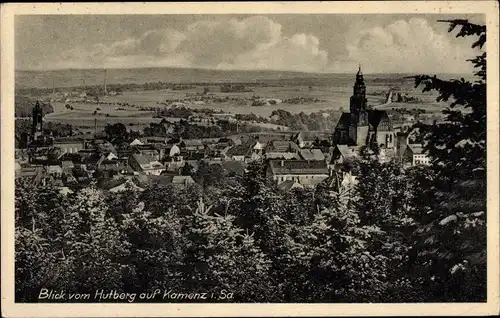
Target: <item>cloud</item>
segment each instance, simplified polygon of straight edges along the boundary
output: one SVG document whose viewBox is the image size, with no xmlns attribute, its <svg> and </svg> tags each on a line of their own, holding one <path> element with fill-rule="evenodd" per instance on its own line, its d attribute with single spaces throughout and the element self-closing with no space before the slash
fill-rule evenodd
<svg viewBox="0 0 500 318">
<path fill-rule="evenodd" d="M 396 73 L 400 72 L 411 73 L 450 73 L 471 72 L 471 67 L 465 60 L 477 54 L 463 40 L 459 43 L 455 42 L 451 34 L 436 32 L 429 24 L 427 20 L 419 18 L 413 18 L 408 20 L 400 20 L 384 27 L 375 27 L 359 31 L 356 36 L 351 37 L 345 45 L 349 55 L 342 61 L 336 61 L 329 67 L 333 70 L 344 69 L 347 63 L 352 66 L 358 63 L 362 64 L 365 71 L 374 73 L 385 72 Z"/>
<path fill-rule="evenodd" d="M 253 16 L 244 19 L 228 18 L 217 20 L 199 20 L 179 30 L 169 28 L 150 30 L 138 36 L 107 43 L 100 43 L 87 47 L 74 48 L 61 53 L 56 62 L 46 66 L 53 68 L 84 68 L 99 67 L 112 68 L 135 67 L 193 67 L 227 69 L 259 69 L 316 72 L 353 72 L 361 62 L 366 73 L 422 73 L 471 72 L 471 66 L 465 60 L 477 55 L 463 39 L 455 39 L 444 30 L 438 32 L 423 18 L 414 18 L 358 30 L 352 25 L 348 36 L 337 44 L 347 53 L 341 55 L 333 56 L 323 47 L 319 38 L 314 34 L 306 33 L 284 34 L 282 25 L 269 18 L 261 16 Z"/>
<path fill-rule="evenodd" d="M 186 39 L 180 46 L 180 50 L 188 55 L 193 64 L 203 66 L 216 66 L 221 63 L 230 62 L 239 56 L 260 47 L 274 43 L 280 40 L 281 36 L 281 25 L 276 23 L 269 19 L 264 17 L 257 16 L 240 20 L 232 19 L 225 21 L 216 22 L 208 21 L 200 21 L 193 24 L 188 27 L 186 33 Z"/>
<path fill-rule="evenodd" d="M 319 48 L 319 39 L 312 35 L 300 34 L 296 34 L 289 38 L 284 37 L 277 41 L 266 45 L 261 45 L 250 51 L 237 56 L 232 63 L 221 62 L 216 68 L 223 69 L 264 69 L 287 70 L 295 70 L 313 72 L 323 72 L 328 63 L 328 52 Z"/>
<path fill-rule="evenodd" d="M 167 66 L 198 67 L 232 69 L 261 69 L 311 71 L 321 71 L 327 64 L 327 52 L 320 49 L 319 39 L 313 35 L 295 34 L 289 37 L 283 36 L 281 25 L 268 18 L 260 16 L 254 16 L 243 19 L 227 19 L 219 21 L 201 20 L 191 24 L 181 31 L 169 29 L 150 30 L 139 37 L 122 40 L 107 44 L 97 44 L 90 47 L 73 49 L 63 52 L 54 68 L 81 67 L 120 67 L 141 66 Z"/>
</svg>

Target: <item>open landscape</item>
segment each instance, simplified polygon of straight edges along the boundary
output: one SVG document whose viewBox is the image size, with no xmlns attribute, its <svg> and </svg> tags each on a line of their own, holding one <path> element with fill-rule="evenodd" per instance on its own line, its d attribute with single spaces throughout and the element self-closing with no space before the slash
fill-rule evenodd
<svg viewBox="0 0 500 318">
<path fill-rule="evenodd" d="M 267 118 L 276 110 L 281 109 L 293 114 L 332 111 L 345 112 L 349 110 L 349 98 L 352 92 L 352 74 L 333 74 L 261 71 L 224 71 L 162 68 L 153 69 L 117 69 L 107 70 L 107 84 L 110 89 L 126 86 L 128 90 L 123 89 L 119 94 L 113 95 L 99 96 L 98 101 L 88 98 L 61 97 L 54 101 L 53 94 L 72 94 L 86 91 L 103 85 L 104 75 L 103 70 L 22 71 L 16 71 L 16 85 L 19 94 L 51 101 L 55 112 L 46 115 L 44 120 L 62 123 L 68 123 L 83 130 L 93 128 L 96 119 L 99 130 L 107 124 L 121 123 L 138 128 L 142 128 L 152 122 L 159 122 L 160 118 L 155 118 L 155 109 L 180 106 L 197 109 L 207 108 L 225 113 L 240 114 L 253 114 Z M 423 93 L 413 87 L 413 80 L 404 78 L 412 74 L 366 74 L 368 105 L 376 106 L 383 104 L 389 91 L 398 92 L 417 98 L 420 102 L 392 103 L 379 108 L 389 110 L 393 108 L 423 109 L 430 113 L 439 113 L 448 104 L 436 102 L 436 93 Z M 147 83 L 166 83 L 185 86 L 180 89 L 144 89 Z M 221 92 L 221 86 L 236 83 L 245 87 L 246 91 Z"/>
</svg>

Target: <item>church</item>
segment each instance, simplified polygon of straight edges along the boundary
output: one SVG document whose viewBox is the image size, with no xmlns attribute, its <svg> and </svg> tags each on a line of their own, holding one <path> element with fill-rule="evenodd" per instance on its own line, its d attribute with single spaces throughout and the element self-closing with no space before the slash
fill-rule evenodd
<svg viewBox="0 0 500 318">
<path fill-rule="evenodd" d="M 353 94 L 350 99 L 350 113 L 342 113 L 334 132 L 333 140 L 336 145 L 346 145 L 354 150 L 362 146 L 367 146 L 377 144 L 380 149 L 394 150 L 396 145 L 396 135 L 389 117 L 386 111 L 369 109 L 367 108 L 366 89 L 361 67 L 359 67 L 353 89 Z"/>
</svg>

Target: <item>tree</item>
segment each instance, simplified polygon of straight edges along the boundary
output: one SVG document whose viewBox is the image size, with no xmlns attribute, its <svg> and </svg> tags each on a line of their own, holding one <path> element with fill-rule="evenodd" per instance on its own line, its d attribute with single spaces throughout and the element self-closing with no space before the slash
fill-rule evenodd
<svg viewBox="0 0 500 318">
<path fill-rule="evenodd" d="M 188 176 L 193 176 L 196 172 L 193 166 L 188 163 L 184 163 L 186 164 L 181 168 L 181 175 Z"/>
<path fill-rule="evenodd" d="M 434 76 L 422 75 L 414 77 L 416 87 L 423 85 L 423 91 L 437 90 L 439 94 L 437 101 L 447 101 L 451 100 L 450 107 L 443 112 L 446 116 L 446 123 L 428 126 L 423 125 L 420 130 L 426 140 L 425 147 L 431 158 L 434 166 L 440 171 L 440 177 L 445 178 L 452 184 L 456 178 L 466 177 L 475 169 L 480 168 L 484 169 L 486 164 L 486 52 L 470 60 L 477 70 L 474 74 L 478 79 L 473 83 L 462 78 L 458 80 L 442 80 Z M 486 27 L 470 23 L 466 20 L 452 20 L 444 22 L 450 23 L 449 33 L 457 27 L 461 27 L 456 37 L 471 36 L 479 36 L 478 40 L 473 43 L 472 48 L 482 48 L 486 41 Z M 462 106 L 471 112 L 464 112 L 456 107 Z"/>
<path fill-rule="evenodd" d="M 432 159 L 431 171 L 425 177 L 417 179 L 434 193 L 430 202 L 424 205 L 428 211 L 416 211 L 415 218 L 418 228 L 415 233 L 414 247 L 409 255 L 409 263 L 416 283 L 424 286 L 427 300 L 440 301 L 481 301 L 486 299 L 486 234 L 485 219 L 486 195 L 486 52 L 469 61 L 475 66 L 477 80 L 472 83 L 462 78 L 458 80 L 442 80 L 435 76 L 421 75 L 415 77 L 416 86 L 424 85 L 423 91 L 435 90 L 439 92 L 438 101 L 451 101 L 450 107 L 443 112 L 446 116 L 446 122 L 434 125 L 420 127 L 420 131 L 423 136 L 425 149 Z M 472 36 L 479 37 L 471 47 L 481 49 L 486 41 L 486 26 L 469 23 L 467 20 L 446 20 L 450 25 L 449 31 L 459 28 L 457 37 Z M 414 195 L 415 199 L 422 201 L 420 195 Z M 461 111 L 458 106 L 464 107 L 468 112 Z"/>
<path fill-rule="evenodd" d="M 15 259 L 16 301 L 36 301 L 41 287 L 52 288 L 62 288 L 67 281 L 60 276 L 64 276 L 64 267 L 60 260 L 61 222 L 65 208 L 64 199 L 56 188 L 49 185 L 45 187 L 28 182 L 16 180 L 15 225 Z"/>
<path fill-rule="evenodd" d="M 127 140 L 128 138 L 128 134 L 127 129 L 124 124 L 120 123 L 115 123 L 117 124 L 107 124 L 104 129 L 105 132 L 109 140 L 122 141 L 122 142 Z"/>
<path fill-rule="evenodd" d="M 224 170 L 220 164 L 210 164 L 204 161 L 201 161 L 197 170 L 193 176 L 195 181 L 200 184 L 205 188 L 210 187 L 219 186 L 223 184 L 226 178 L 226 174 Z"/>
<path fill-rule="evenodd" d="M 256 245 L 252 235 L 234 225 L 235 217 L 229 214 L 224 216 L 210 213 L 211 207 L 206 207 L 201 199 L 195 211 L 188 217 L 185 236 L 187 240 L 187 247 L 184 261 L 185 275 L 186 279 L 183 287 L 189 290 L 218 294 L 224 289 L 228 292 L 233 293 L 236 301 L 257 302 L 267 301 L 266 289 L 266 278 L 270 263 L 266 256 Z"/>
<path fill-rule="evenodd" d="M 130 265 L 130 271 L 124 275 L 125 284 L 124 288 L 128 291 L 143 292 L 144 290 L 160 288 L 165 289 L 181 289 L 180 273 L 182 266 L 182 253 L 185 248 L 181 233 L 182 222 L 179 216 L 173 208 L 167 208 L 163 214 L 154 214 L 146 210 L 144 202 L 137 202 L 134 208 L 129 203 L 128 207 L 132 207 L 131 212 L 128 208 L 122 216 L 121 230 L 124 234 L 129 245 L 130 255 L 125 262 Z"/>
<path fill-rule="evenodd" d="M 122 277 L 128 268 L 121 261 L 129 256 L 128 246 L 115 220 L 107 215 L 107 206 L 104 201 L 103 194 L 93 185 L 80 191 L 71 197 L 62 222 L 62 235 L 65 239 L 62 243 L 65 261 L 70 264 L 68 274 L 70 283 L 65 290 L 76 292 L 93 292 L 99 289 L 116 290 L 122 289 L 123 283 Z"/>
<path fill-rule="evenodd" d="M 376 251 L 371 251 L 369 242 L 382 233 L 376 226 L 368 225 L 362 225 L 352 203 L 351 194 L 340 188 L 339 192 L 330 192 L 329 196 L 332 203 L 327 207 L 317 205 L 317 211 L 312 222 L 303 228 L 295 238 L 291 249 L 289 271 L 295 274 L 288 292 L 292 294 L 292 301 L 335 302 L 354 302 L 379 301 L 385 289 L 386 263 L 387 258 Z"/>
</svg>

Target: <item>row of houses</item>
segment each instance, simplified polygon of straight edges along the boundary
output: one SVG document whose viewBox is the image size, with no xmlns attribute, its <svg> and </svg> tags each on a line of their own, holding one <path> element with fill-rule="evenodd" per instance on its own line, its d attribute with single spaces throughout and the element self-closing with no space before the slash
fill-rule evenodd
<svg viewBox="0 0 500 318">
<path fill-rule="evenodd" d="M 244 134 L 221 138 L 184 139 L 180 138 L 150 137 L 136 139 L 126 145 L 115 145 L 104 137 L 90 139 L 86 137 L 61 138 L 55 139 L 51 145 L 39 147 L 16 154 L 16 176 L 21 177 L 37 178 L 37 182 L 41 182 L 41 175 L 50 176 L 50 183 L 56 181 L 63 187 L 91 179 L 96 175 L 100 176 L 104 175 L 113 180 L 127 180 L 139 176 L 146 176 L 152 180 L 160 178 L 164 182 L 181 185 L 188 185 L 194 182 L 179 173 L 187 164 L 195 171 L 202 161 L 211 164 L 235 163 L 239 169 L 254 160 L 263 160 L 267 164 L 266 175 L 279 185 L 286 185 L 286 187 L 313 186 L 326 180 L 346 162 L 354 159 L 360 154 L 347 145 L 333 145 L 311 133 L 269 133 L 267 134 Z M 420 145 L 408 145 L 400 155 L 408 165 L 429 164 L 429 159 Z M 380 160 L 390 160 L 394 154 L 386 154 L 381 149 Z M 122 189 L 125 183 L 120 183 L 117 189 Z"/>
</svg>

